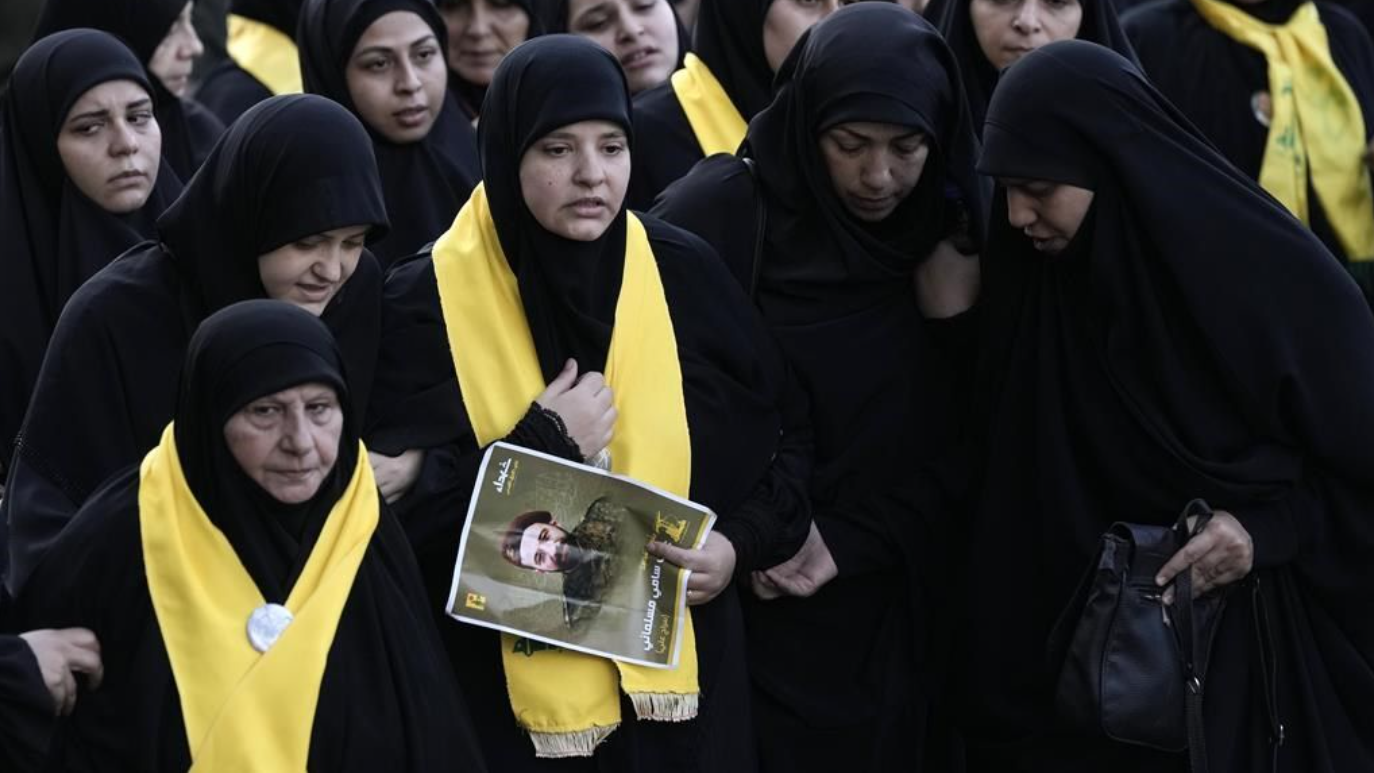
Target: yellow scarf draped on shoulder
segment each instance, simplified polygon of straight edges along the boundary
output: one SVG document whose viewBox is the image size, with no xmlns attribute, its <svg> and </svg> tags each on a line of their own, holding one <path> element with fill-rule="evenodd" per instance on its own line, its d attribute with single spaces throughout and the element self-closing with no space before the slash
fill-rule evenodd
<svg viewBox="0 0 1374 773">
<path fill-rule="evenodd" d="M 1347 257 L 1352 260 L 1374 260 L 1374 194 L 1364 157 L 1367 149 L 1365 120 L 1355 94 L 1331 57 L 1327 33 L 1314 2 L 1303 3 L 1286 24 L 1272 25 L 1256 19 L 1235 6 L 1220 0 L 1191 0 L 1200 15 L 1216 30 L 1266 56 L 1273 109 L 1259 183 L 1305 223 L 1310 223 L 1309 180 Z"/>
<path fill-rule="evenodd" d="M 340 616 L 378 521 L 378 495 L 368 457 L 361 445 L 351 482 L 329 514 L 325 525 L 285 605 L 295 618 L 266 653 L 259 653 L 251 644 L 246 627 L 251 614 L 266 602 L 230 544 L 204 513 L 185 479 L 176 449 L 173 427 L 168 425 L 159 444 L 142 462 L 138 506 L 148 588 L 179 694 L 194 772 L 209 773 L 267 770 L 285 772 L 305 772 L 321 682 Z"/>
<path fill-rule="evenodd" d="M 297 47 L 290 37 L 268 24 L 231 13 L 228 18 L 227 50 L 230 56 L 236 63 L 270 90 L 274 96 L 303 93 L 303 81 L 299 63 Z"/>
<path fill-rule="evenodd" d="M 671 75 L 671 86 L 706 157 L 719 153 L 735 154 L 745 138 L 748 126 L 719 82 L 706 65 L 695 54 L 687 53 L 683 67 Z"/>
<path fill-rule="evenodd" d="M 483 184 L 478 186 L 450 229 L 436 243 L 432 255 L 443 315 L 461 393 L 479 444 L 485 446 L 507 435 L 546 386 L 513 272 L 509 266 L 495 228 Z M 690 486 L 691 454 L 681 372 L 674 332 L 658 270 L 644 227 L 634 215 L 628 213 L 624 271 L 605 374 L 619 415 L 610 449 L 613 470 L 686 497 Z M 517 720 L 530 734 L 538 757 L 588 756 L 620 723 L 620 689 L 629 695 L 640 720 L 681 721 L 695 717 L 699 699 L 695 637 L 689 615 L 678 668 L 671 670 L 646 668 L 561 649 L 540 649 L 528 654 L 513 636 L 502 634 L 503 663 L 511 702 Z"/>
</svg>

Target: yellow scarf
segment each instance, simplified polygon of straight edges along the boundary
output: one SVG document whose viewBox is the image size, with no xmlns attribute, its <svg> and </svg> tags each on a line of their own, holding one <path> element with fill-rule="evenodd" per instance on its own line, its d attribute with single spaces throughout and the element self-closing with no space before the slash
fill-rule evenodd
<svg viewBox="0 0 1374 773">
<path fill-rule="evenodd" d="M 178 689 L 194 771 L 211 773 L 256 770 L 284 772 L 305 771 L 321 681 L 340 615 L 378 520 L 378 496 L 368 457 L 361 445 L 351 483 L 333 509 L 285 605 L 295 619 L 264 654 L 251 646 L 247 631 L 248 618 L 265 601 L 225 536 L 208 519 L 185 480 L 176 449 L 173 427 L 168 425 L 159 444 L 142 462 L 139 496 L 140 529 L 150 595 Z"/>
<path fill-rule="evenodd" d="M 296 45 L 290 37 L 270 25 L 231 13 L 228 18 L 227 50 L 230 56 L 236 63 L 270 90 L 274 95 L 303 93 L 303 83 Z"/>
<path fill-rule="evenodd" d="M 451 227 L 434 245 L 433 262 L 444 319 L 461 392 L 479 444 L 486 446 L 509 433 L 545 385 L 515 278 L 504 256 L 483 186 L 479 184 Z M 681 372 L 673 327 L 652 251 L 642 224 L 629 213 L 623 278 L 605 372 L 619 415 L 610 452 L 614 472 L 624 474 L 685 497 L 689 490 L 691 457 Z M 650 669 L 566 650 L 527 648 L 511 635 L 502 635 L 503 661 L 514 715 L 532 737 L 537 757 L 588 756 L 621 723 L 619 689 L 629 694 L 639 719 L 682 721 L 696 716 L 699 695 L 695 639 L 689 615 L 677 670 Z"/>
<path fill-rule="evenodd" d="M 672 87 L 705 156 L 721 153 L 735 154 L 747 134 L 747 122 L 740 114 L 721 85 L 706 65 L 695 54 L 687 53 L 683 67 L 671 75 Z"/>
<path fill-rule="evenodd" d="M 1374 194 L 1364 158 L 1366 151 L 1366 125 L 1357 98 L 1331 58 L 1327 35 L 1314 2 L 1305 2 L 1284 25 L 1271 25 L 1254 18 L 1235 6 L 1219 0 L 1191 0 L 1199 13 L 1212 27 L 1240 43 L 1266 55 L 1273 112 L 1259 183 L 1305 223 L 1309 223 L 1308 180 L 1314 189 L 1346 255 L 1352 260 L 1374 260 Z"/>
</svg>

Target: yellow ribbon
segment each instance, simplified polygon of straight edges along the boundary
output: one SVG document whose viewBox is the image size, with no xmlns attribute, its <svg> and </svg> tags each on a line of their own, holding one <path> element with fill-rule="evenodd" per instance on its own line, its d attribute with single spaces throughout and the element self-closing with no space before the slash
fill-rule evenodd
<svg viewBox="0 0 1374 773">
<path fill-rule="evenodd" d="M 545 385 L 517 283 L 501 247 L 483 185 L 479 185 L 450 228 L 434 245 L 433 262 L 445 324 L 462 396 L 479 444 L 486 446 L 509 433 Z M 690 487 L 691 451 L 676 341 L 655 259 L 642 224 L 628 213 L 624 271 L 605 373 L 619 416 L 610 449 L 613 470 L 685 497 Z M 561 649 L 525 650 L 514 636 L 502 635 L 503 660 L 511 703 L 518 722 L 530 733 L 538 757 L 588 756 L 621 722 L 619 689 L 626 691 L 640 719 L 679 721 L 695 717 L 699 698 L 695 637 L 689 615 L 677 670 L 651 669 Z"/>
<path fill-rule="evenodd" d="M 331 512 L 305 566 L 285 605 L 295 618 L 265 654 L 250 645 L 246 626 L 252 612 L 266 602 L 226 538 L 209 520 L 184 479 L 171 426 L 167 426 L 160 443 L 142 462 L 139 496 L 140 529 L 150 595 L 178 689 L 194 772 L 211 773 L 256 770 L 290 772 L 306 770 L 319 690 L 338 622 L 379 517 L 378 495 L 367 455 L 361 445 L 351 482 Z"/>
<path fill-rule="evenodd" d="M 1221 0 L 1191 0 L 1207 23 L 1237 42 L 1263 53 L 1268 63 L 1269 88 L 1273 110 L 1259 183 L 1305 223 L 1310 223 L 1308 188 L 1309 179 L 1346 255 L 1352 260 L 1374 260 L 1374 193 L 1364 157 L 1367 150 L 1365 121 L 1354 93 L 1331 57 L 1327 33 L 1314 2 L 1305 2 L 1284 25 L 1270 25 Z"/>
<path fill-rule="evenodd" d="M 297 47 L 289 36 L 268 24 L 231 13 L 228 18 L 227 50 L 230 56 L 237 64 L 270 90 L 275 95 L 303 93 L 303 81 L 300 69 Z"/>
<path fill-rule="evenodd" d="M 735 154 L 745 138 L 748 126 L 721 85 L 706 65 L 695 54 L 687 53 L 683 67 L 671 75 L 672 88 L 706 157 L 719 153 Z"/>
</svg>

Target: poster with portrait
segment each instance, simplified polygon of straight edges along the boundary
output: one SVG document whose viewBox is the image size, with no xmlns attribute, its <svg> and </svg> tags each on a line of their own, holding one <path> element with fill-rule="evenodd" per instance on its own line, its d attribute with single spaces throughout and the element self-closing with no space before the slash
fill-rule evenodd
<svg viewBox="0 0 1374 773">
<path fill-rule="evenodd" d="M 525 646 L 552 645 L 651 667 L 675 668 L 685 619 L 687 572 L 645 551 L 650 541 L 664 541 L 687 550 L 702 546 L 716 517 L 705 507 L 628 478 L 508 444 L 496 443 L 489 448 L 479 473 L 457 557 L 447 612 L 459 621 L 489 627 L 526 638 Z"/>
</svg>

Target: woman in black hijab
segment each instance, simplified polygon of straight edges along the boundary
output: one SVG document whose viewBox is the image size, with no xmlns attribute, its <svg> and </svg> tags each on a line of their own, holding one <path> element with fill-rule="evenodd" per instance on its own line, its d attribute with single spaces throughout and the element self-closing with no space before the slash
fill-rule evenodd
<svg viewBox="0 0 1374 773">
<path fill-rule="evenodd" d="M 628 200 L 631 209 L 648 209 L 660 191 L 687 173 L 699 159 L 721 152 L 734 153 L 743 137 L 746 124 L 771 101 L 774 73 L 804 30 L 838 8 L 837 0 L 810 2 L 802 0 L 703 0 L 694 30 L 692 54 L 674 81 L 641 93 L 635 99 L 635 131 L 638 141 L 637 163 Z M 684 100 L 702 105 L 696 119 L 691 116 L 698 109 L 684 104 Z M 722 131 L 709 131 L 713 124 Z"/>
<path fill-rule="evenodd" d="M 306 92 L 327 96 L 357 114 L 372 137 L 392 231 L 372 248 L 385 269 L 398 258 L 417 252 L 440 235 L 450 224 L 481 175 L 476 156 L 473 132 L 449 83 L 445 52 L 447 33 L 442 19 L 430 0 L 306 0 L 297 37 Z"/>
<path fill-rule="evenodd" d="M 19 600 L 21 616 L 45 626 L 64 620 L 86 620 L 99 637 L 107 669 L 101 689 L 82 696 L 54 746 L 54 769 L 182 771 L 194 766 L 220 770 L 484 770 L 461 697 L 443 653 L 405 535 L 380 500 L 351 415 L 343 358 L 326 326 L 304 309 L 258 299 L 233 305 L 207 318 L 188 345 L 174 420 L 143 464 L 115 477 L 85 505 Z"/>
<path fill-rule="evenodd" d="M 1123 24 L 1144 69 L 1154 83 L 1232 163 L 1271 192 L 1312 229 L 1332 253 L 1343 259 L 1372 304 L 1374 300 L 1374 201 L 1368 168 L 1370 142 L 1374 135 L 1374 43 L 1350 11 L 1333 3 L 1304 0 L 1218 0 L 1206 8 L 1245 19 L 1264 36 L 1290 30 L 1311 40 L 1313 62 L 1266 59 L 1266 54 L 1223 31 L 1224 21 L 1210 21 L 1191 0 L 1171 0 L 1143 5 L 1124 17 Z M 1270 184 L 1271 166 L 1287 164 L 1281 153 L 1294 142 L 1276 123 L 1283 118 L 1283 108 L 1273 96 L 1273 67 L 1312 68 L 1325 80 L 1303 90 L 1303 81 L 1292 85 L 1297 98 L 1298 156 L 1306 155 L 1301 182 L 1285 190 Z M 1319 154 L 1332 156 L 1328 167 L 1356 177 L 1339 196 L 1319 185 Z M 1314 97 L 1307 108 L 1303 92 Z"/>
<path fill-rule="evenodd" d="M 1064 41 L 1031 54 L 1009 70 L 990 105 L 980 171 L 1000 179 L 1009 192 L 995 203 L 980 306 L 989 324 L 979 402 L 987 433 L 979 500 L 968 524 L 967 597 L 959 651 L 964 657 L 954 692 L 963 697 L 972 770 L 1179 770 L 1182 759 L 1068 731 L 1056 715 L 1045 639 L 1113 521 L 1169 525 L 1189 500 L 1203 497 L 1219 512 L 1193 546 L 1214 546 L 1191 569 L 1201 591 L 1224 583 L 1233 588 L 1214 646 L 1203 703 L 1211 768 L 1220 773 L 1278 770 L 1327 773 L 1374 768 L 1367 724 L 1374 688 L 1368 653 L 1374 652 L 1374 526 L 1374 467 L 1367 440 L 1374 435 L 1374 320 L 1351 279 L 1315 237 L 1228 161 L 1127 60 L 1098 46 Z M 1253 621 L 1263 611 L 1270 620 L 1274 658 L 1267 666 Z M 1267 711 L 1266 671 L 1277 697 L 1275 715 Z"/>
<path fill-rule="evenodd" d="M 191 64 L 203 48 L 188 20 L 191 3 L 184 0 L 46 0 L 35 35 L 37 39 L 61 30 L 86 27 L 103 30 L 116 36 L 128 46 L 143 64 L 156 102 L 156 116 L 163 135 L 163 156 L 181 180 L 188 180 L 197 170 L 224 129 L 224 124 L 188 95 Z"/>
<path fill-rule="evenodd" d="M 55 332 L 15 454 L 3 506 L 8 515 L 11 567 L 6 583 L 16 592 L 66 522 L 107 477 L 135 462 L 153 446 L 175 406 L 177 375 L 187 342 L 199 322 L 214 311 L 241 300 L 266 297 L 289 301 L 320 315 L 337 337 L 351 373 L 351 394 L 359 408 L 366 404 L 379 337 L 381 272 L 362 242 L 385 231 L 386 218 L 369 139 L 355 118 L 341 107 L 320 97 L 298 95 L 271 99 L 250 110 L 224 137 L 179 199 L 158 221 L 159 241 L 136 246 L 98 274 L 73 297 Z"/>
<path fill-rule="evenodd" d="M 439 0 L 436 5 L 448 31 L 448 62 L 451 73 L 450 86 L 456 93 L 467 117 L 475 121 L 479 116 L 486 90 L 500 61 L 515 46 L 544 32 L 544 21 L 535 6 L 535 0 Z"/>
<path fill-rule="evenodd" d="M 957 58 L 964 80 L 976 130 L 981 134 L 988 104 L 997 85 L 1000 71 L 1029 51 L 1056 40 L 1079 39 L 1106 46 L 1129 58 L 1135 57 L 1118 21 L 1116 10 L 1111 0 L 1013 0 L 1007 3 L 996 0 L 932 0 L 924 15 L 937 26 Z"/>
<path fill-rule="evenodd" d="M 962 255 L 945 240 L 977 252 L 988 193 L 974 171 L 977 144 L 953 56 L 930 24 L 905 9 L 877 3 L 844 8 L 806 34 L 780 70 L 776 99 L 753 120 L 739 158 L 720 156 L 704 161 L 662 194 L 653 214 L 704 235 L 744 280 L 757 275 L 756 300 L 809 400 L 815 433 L 815 469 L 809 483 L 816 526 L 803 554 L 755 579 L 761 597 L 746 609 L 760 743 L 765 770 L 878 770 L 919 768 L 921 756 L 945 748 L 928 733 L 939 639 L 928 584 L 940 581 L 935 561 L 945 548 L 940 524 L 943 477 L 933 465 L 959 438 L 958 339 L 969 319 L 926 319 L 951 314 L 920 303 L 941 271 L 977 275 L 977 258 Z M 819 583 L 799 584 L 799 574 L 822 577 Z"/>
<path fill-rule="evenodd" d="M 686 437 L 656 432 L 653 455 L 667 454 L 673 437 L 689 443 L 690 472 L 684 493 L 719 514 L 709 549 L 671 558 L 696 564 L 691 593 L 700 694 L 697 718 L 679 722 L 639 720 L 629 697 L 619 693 L 620 726 L 603 741 L 580 750 L 595 758 L 538 759 L 511 712 L 497 635 L 486 629 L 449 623 L 443 629 L 461 681 L 474 704 L 489 765 L 499 770 L 729 771 L 754 769 L 739 602 L 729 573 L 775 564 L 796 550 L 804 536 L 809 514 L 800 487 L 806 473 L 808 436 L 800 410 L 787 401 L 784 365 L 732 279 L 701 240 L 652 218 L 631 216 L 620 203 L 627 173 L 622 155 L 631 153 L 630 97 L 618 61 L 593 42 L 557 34 L 529 42 L 505 58 L 489 91 L 479 134 L 486 179 L 455 223 L 455 231 L 474 221 L 492 224 L 488 244 L 512 273 L 519 297 L 512 327 L 529 326 L 534 391 L 504 387 L 470 394 L 455 367 L 467 350 L 450 349 L 449 302 L 475 290 L 446 283 L 455 243 L 447 233 L 434 252 L 398 266 L 387 280 L 383 350 L 368 440 L 386 454 L 424 448 L 424 464 L 415 487 L 398 504 L 438 607 L 447 594 L 458 537 L 484 446 L 496 438 L 470 418 L 471 406 L 506 400 L 513 402 L 512 420 L 498 430 L 507 441 L 577 461 L 596 455 L 611 437 L 610 469 L 624 471 L 618 437 L 637 421 L 685 421 Z M 623 317 L 622 294 L 643 292 L 628 270 L 646 238 L 660 282 L 673 338 L 649 355 L 677 352 L 653 384 L 665 399 L 680 399 L 686 410 L 676 415 L 635 413 L 629 391 L 614 392 L 623 415 L 615 420 L 600 372 L 613 370 L 621 329 L 640 329 Z M 598 216 L 576 239 L 546 224 L 541 186 L 524 183 L 528 167 L 586 151 L 572 136 L 585 131 L 603 132 L 600 153 L 614 173 L 579 172 L 574 178 L 588 189 L 570 210 Z M 608 373 L 610 390 L 618 390 L 616 373 Z"/>
<path fill-rule="evenodd" d="M 295 33 L 302 0 L 233 0 L 228 22 L 227 57 L 207 73 L 196 92 L 196 99 L 213 113 L 227 126 L 254 105 L 272 96 L 302 91 L 299 57 L 295 43 Z"/>
<path fill-rule="evenodd" d="M 91 29 L 53 34 L 33 45 L 20 59 L 0 107 L 0 240 L 5 246 L 0 262 L 0 449 L 0 474 L 4 474 L 48 343 L 64 305 L 82 283 L 126 249 L 152 234 L 155 220 L 182 188 L 174 173 L 161 162 L 161 135 L 154 115 L 153 90 L 138 60 L 112 36 Z"/>
<path fill-rule="evenodd" d="M 671 74 L 682 67 L 691 45 L 691 39 L 669 0 L 655 0 L 648 2 L 629 0 L 550 0 L 548 31 L 552 33 L 570 33 L 580 35 L 596 41 L 616 56 L 625 71 L 632 94 L 638 94 L 666 83 Z"/>
</svg>

